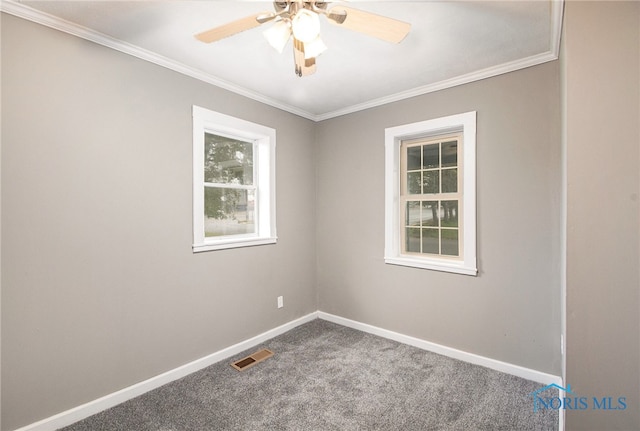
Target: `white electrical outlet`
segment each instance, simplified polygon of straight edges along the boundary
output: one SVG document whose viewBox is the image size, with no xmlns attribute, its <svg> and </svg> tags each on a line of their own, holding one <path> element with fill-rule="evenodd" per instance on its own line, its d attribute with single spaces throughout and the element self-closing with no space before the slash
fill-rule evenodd
<svg viewBox="0 0 640 431">
<path fill-rule="evenodd" d="M 284 304 L 283 303 L 283 296 L 278 296 L 277 299 L 277 307 L 279 308 L 283 308 Z"/>
</svg>

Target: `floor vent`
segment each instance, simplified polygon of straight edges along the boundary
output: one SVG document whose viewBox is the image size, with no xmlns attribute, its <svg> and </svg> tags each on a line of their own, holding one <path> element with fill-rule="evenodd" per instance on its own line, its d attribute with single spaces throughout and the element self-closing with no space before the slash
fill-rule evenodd
<svg viewBox="0 0 640 431">
<path fill-rule="evenodd" d="M 263 349 L 258 351 L 247 357 L 232 363 L 231 366 L 237 370 L 242 371 L 249 368 L 266 359 L 273 356 L 273 352 L 267 349 Z"/>
</svg>

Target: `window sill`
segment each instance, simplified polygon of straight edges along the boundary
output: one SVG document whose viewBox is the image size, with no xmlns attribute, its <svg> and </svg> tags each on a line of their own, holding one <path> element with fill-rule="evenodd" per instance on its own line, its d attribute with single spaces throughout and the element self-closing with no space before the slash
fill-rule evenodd
<svg viewBox="0 0 640 431">
<path fill-rule="evenodd" d="M 423 269 L 433 270 L 460 274 L 465 275 L 477 276 L 477 268 L 469 266 L 465 266 L 463 263 L 450 261 L 431 259 L 419 259 L 402 256 L 397 257 L 385 257 L 385 263 L 395 265 L 405 266 Z"/>
<path fill-rule="evenodd" d="M 209 243 L 199 244 L 193 244 L 193 251 L 194 253 L 218 250 L 235 248 L 274 244 L 277 242 L 277 237 L 269 237 L 257 238 L 241 238 L 224 239 Z"/>
</svg>

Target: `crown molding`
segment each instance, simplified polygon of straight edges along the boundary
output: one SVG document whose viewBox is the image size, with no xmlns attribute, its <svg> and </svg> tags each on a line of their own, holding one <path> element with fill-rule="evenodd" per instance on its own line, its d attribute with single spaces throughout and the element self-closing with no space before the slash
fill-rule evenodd
<svg viewBox="0 0 640 431">
<path fill-rule="evenodd" d="M 504 74 L 558 59 L 559 55 L 564 5 L 564 0 L 554 0 L 550 2 L 551 13 L 549 50 L 543 53 L 430 84 L 322 114 L 314 114 L 221 79 L 213 75 L 115 38 L 37 10 L 13 0 L 0 0 L 0 11 L 79 37 L 152 63 L 251 99 L 316 122 L 333 118 L 445 89 Z"/>
<path fill-rule="evenodd" d="M 315 116 L 315 121 L 321 121 L 372 108 L 437 91 L 504 74 L 556 60 L 559 58 L 564 6 L 564 0 L 552 0 L 550 3 L 551 11 L 550 34 L 550 45 L 548 51 L 532 56 L 488 68 L 430 84 L 369 101 L 342 109 Z"/>
<path fill-rule="evenodd" d="M 558 59 L 558 57 L 551 52 L 547 52 L 515 61 L 488 68 L 478 71 L 412 89 L 345 108 L 316 116 L 315 121 L 320 121 L 337 117 L 391 103 L 461 85 L 504 74 Z"/>
<path fill-rule="evenodd" d="M 200 70 L 129 43 L 54 16 L 37 10 L 12 0 L 0 0 L 0 11 L 40 24 L 121 52 L 188 76 L 254 100 L 308 119 L 316 121 L 315 115 L 293 106 L 288 105 L 224 80 Z"/>
</svg>

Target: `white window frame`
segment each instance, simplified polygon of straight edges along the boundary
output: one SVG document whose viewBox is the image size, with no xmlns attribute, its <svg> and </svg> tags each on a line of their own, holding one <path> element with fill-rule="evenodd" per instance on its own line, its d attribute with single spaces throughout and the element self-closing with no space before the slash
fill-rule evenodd
<svg viewBox="0 0 640 431">
<path fill-rule="evenodd" d="M 277 243 L 276 229 L 275 188 L 275 161 L 276 133 L 275 129 L 223 114 L 193 105 L 193 252 L 198 252 L 270 244 Z M 214 237 L 205 237 L 204 228 L 204 155 L 205 133 L 209 133 L 232 137 L 254 143 L 254 184 L 256 188 L 256 232 L 251 234 L 243 234 Z"/>
<path fill-rule="evenodd" d="M 476 111 L 469 112 L 393 127 L 385 129 L 385 243 L 384 258 L 386 263 L 390 264 L 477 276 L 476 250 Z M 428 255 L 403 254 L 401 244 L 403 222 L 401 218 L 402 210 L 400 206 L 401 180 L 401 145 L 402 141 L 448 134 L 462 132 L 462 197 L 461 244 L 462 256 L 458 259 Z"/>
</svg>

